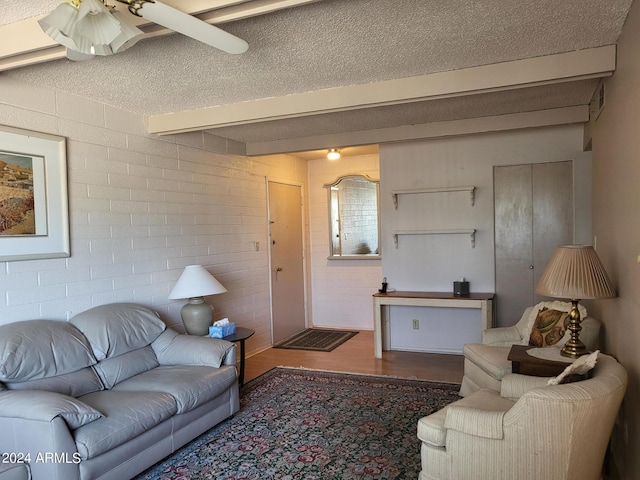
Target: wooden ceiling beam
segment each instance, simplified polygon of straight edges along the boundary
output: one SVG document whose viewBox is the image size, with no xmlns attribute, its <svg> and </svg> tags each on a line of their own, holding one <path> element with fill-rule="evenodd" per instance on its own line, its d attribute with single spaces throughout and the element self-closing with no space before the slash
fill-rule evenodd
<svg viewBox="0 0 640 480">
<path fill-rule="evenodd" d="M 149 116 L 148 121 L 149 133 L 162 135 L 217 128 L 328 113 L 477 94 L 609 76 L 615 71 L 616 47 L 612 45 L 603 47 L 444 72 L 358 85 L 353 85 L 210 107 Z"/>
</svg>

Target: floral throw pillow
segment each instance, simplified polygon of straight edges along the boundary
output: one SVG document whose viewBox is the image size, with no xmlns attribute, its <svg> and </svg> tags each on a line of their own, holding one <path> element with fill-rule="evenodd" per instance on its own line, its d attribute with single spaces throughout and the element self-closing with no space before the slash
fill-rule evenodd
<svg viewBox="0 0 640 480">
<path fill-rule="evenodd" d="M 539 310 L 530 335 L 529 345 L 540 347 L 552 346 L 559 342 L 563 337 L 569 322 L 569 313 L 564 311 L 556 310 L 545 307 Z"/>
</svg>

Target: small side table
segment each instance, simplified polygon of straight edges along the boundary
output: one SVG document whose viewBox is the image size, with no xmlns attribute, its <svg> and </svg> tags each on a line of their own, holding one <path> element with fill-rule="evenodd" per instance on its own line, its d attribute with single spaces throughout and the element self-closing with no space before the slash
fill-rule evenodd
<svg viewBox="0 0 640 480">
<path fill-rule="evenodd" d="M 513 345 L 509 353 L 507 359 L 512 362 L 512 372 L 527 375 L 545 377 L 553 377 L 559 375 L 566 367 L 572 363 L 571 361 L 564 362 L 541 359 L 527 354 L 527 350 L 535 347 L 524 345 Z"/>
<path fill-rule="evenodd" d="M 224 337 L 222 339 L 227 341 L 240 343 L 240 365 L 238 382 L 240 387 L 242 387 L 244 383 L 245 359 L 246 358 L 245 341 L 253 335 L 254 335 L 255 331 L 251 329 L 242 327 L 237 327 L 235 333 Z"/>
</svg>

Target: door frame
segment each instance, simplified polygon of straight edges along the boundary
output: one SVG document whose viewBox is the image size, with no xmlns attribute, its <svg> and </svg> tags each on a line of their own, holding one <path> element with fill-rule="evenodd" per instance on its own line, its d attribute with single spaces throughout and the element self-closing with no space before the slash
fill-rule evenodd
<svg viewBox="0 0 640 480">
<path fill-rule="evenodd" d="M 309 317 L 308 292 L 308 286 L 307 263 L 308 258 L 306 245 L 307 241 L 305 233 L 306 222 L 305 221 L 305 209 L 306 205 L 305 198 L 305 188 L 303 183 L 273 178 L 265 176 L 266 208 L 267 212 L 266 225 L 267 229 L 268 261 L 269 295 L 270 333 L 270 339 L 271 345 L 275 344 L 273 335 L 274 327 L 272 277 L 273 273 L 272 266 L 271 249 L 270 198 L 269 183 L 275 183 L 298 187 L 300 187 L 301 201 L 300 206 L 302 234 L 303 276 L 303 303 L 305 328 L 309 328 L 311 324 Z"/>
</svg>

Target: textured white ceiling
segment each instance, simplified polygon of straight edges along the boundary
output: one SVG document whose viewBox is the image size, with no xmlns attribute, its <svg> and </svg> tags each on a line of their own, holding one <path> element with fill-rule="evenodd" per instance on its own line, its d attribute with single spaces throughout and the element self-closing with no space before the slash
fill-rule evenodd
<svg viewBox="0 0 640 480">
<path fill-rule="evenodd" d="M 32 0 L 26 1 L 0 0 L 0 25 L 10 24 L 23 19 L 42 15 L 48 13 L 54 9 L 59 4 L 63 2 L 60 0 Z"/>
<path fill-rule="evenodd" d="M 125 109 L 147 115 L 181 111 L 348 85 L 356 85 L 573 51 L 616 44 L 632 0 L 542 0 L 538 1 L 498 0 L 445 2 L 436 0 L 323 0 L 314 3 L 221 25 L 226 30 L 248 41 L 250 51 L 240 56 L 228 55 L 178 34 L 145 40 L 123 53 L 86 62 L 56 61 L 9 71 L 4 73 L 22 80 L 54 87 Z M 361 130 L 587 104 L 597 81 L 563 84 L 323 115 L 258 124 L 216 129 L 214 133 L 243 142 L 263 141 L 345 131 Z M 2 14 L 0 24 L 41 13 L 44 7 L 58 3 L 47 0 L 24 0 L 16 3 L 0 0 Z"/>
</svg>

